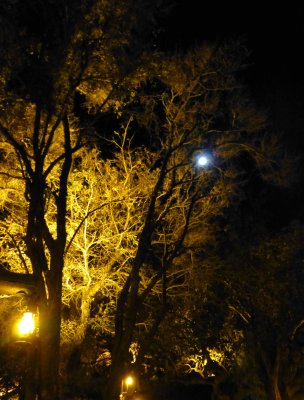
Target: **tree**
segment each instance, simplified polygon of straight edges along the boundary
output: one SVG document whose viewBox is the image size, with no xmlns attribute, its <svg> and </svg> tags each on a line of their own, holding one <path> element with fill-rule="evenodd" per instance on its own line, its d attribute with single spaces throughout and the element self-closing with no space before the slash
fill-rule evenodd
<svg viewBox="0 0 304 400">
<path fill-rule="evenodd" d="M 299 347 L 303 317 L 302 309 L 301 260 L 301 246 L 303 227 L 299 224 L 293 224 L 277 233 L 261 236 L 246 244 L 246 240 L 239 239 L 237 246 L 239 250 L 233 249 L 231 255 L 222 259 L 215 278 L 207 293 L 203 294 L 207 299 L 201 308 L 194 308 L 193 320 L 196 321 L 196 334 L 201 340 L 201 347 L 206 362 L 200 372 L 207 375 L 215 372 L 211 360 L 215 360 L 211 353 L 217 352 L 220 357 L 216 362 L 224 367 L 222 375 L 217 373 L 216 382 L 233 380 L 237 392 L 236 399 L 251 394 L 260 398 L 275 399 L 294 398 L 296 392 L 303 390 L 297 379 L 301 363 L 296 361 L 299 357 Z"/>
<path fill-rule="evenodd" d="M 140 57 L 143 50 L 141 40 L 151 11 L 134 1 L 114 2 L 68 2 L 64 9 L 59 3 L 32 1 L 26 10 L 20 1 L 14 9 L 8 0 L 1 7 L 7 18 L 3 21 L 2 34 L 1 116 L 0 123 L 2 157 L 1 178 L 8 197 L 1 198 L 5 222 L 12 221 L 11 232 L 3 223 L 3 230 L 7 249 L 22 268 L 32 273 L 37 280 L 37 293 L 40 319 L 41 349 L 40 356 L 41 399 L 57 399 L 59 395 L 58 371 L 63 277 L 66 288 L 63 301 L 67 304 L 80 292 L 80 339 L 84 337 L 92 300 L 100 288 L 105 289 L 109 272 L 113 282 L 109 295 L 109 321 L 113 334 L 111 347 L 112 359 L 107 396 L 113 398 L 129 358 L 129 349 L 134 340 L 141 339 L 139 362 L 169 309 L 171 296 L 179 296 L 180 287 L 187 284 L 187 278 L 197 244 L 204 239 L 197 232 L 201 226 L 208 226 L 208 236 L 213 233 L 210 228 L 212 221 L 237 195 L 236 189 L 242 177 L 242 157 L 246 154 L 268 174 L 270 168 L 260 134 L 265 120 L 240 95 L 240 88 L 234 76 L 242 63 L 244 48 L 239 45 L 205 48 L 177 56 Z M 101 163 L 96 153 L 76 155 L 104 110 L 116 112 L 125 124 L 132 120 L 127 132 L 141 132 L 146 139 L 148 150 L 140 152 L 121 152 L 110 161 Z M 90 178 L 77 168 L 77 163 L 89 164 L 89 156 L 105 177 L 116 178 L 123 192 L 118 194 L 103 181 L 103 188 L 95 191 L 94 175 Z M 202 146 L 216 157 L 215 168 L 203 170 L 193 166 L 196 152 Z M 96 118 L 77 119 L 74 103 L 77 92 L 84 97 L 88 113 L 96 114 Z M 88 229 L 100 211 L 103 219 L 98 235 Z M 69 185 L 70 168 L 75 169 L 75 186 Z M 42 23 L 35 26 L 32 21 L 39 13 Z M 20 193 L 25 194 L 25 207 L 20 206 Z M 106 242 L 108 247 L 104 258 L 99 254 Z M 65 262 L 70 254 L 74 265 Z M 90 264 L 96 275 L 92 281 Z M 122 267 L 116 264 L 124 257 Z M 102 260 L 106 268 L 98 268 Z M 77 194 L 80 189 L 85 199 Z"/>
<path fill-rule="evenodd" d="M 180 57 L 175 56 L 161 59 L 157 73 L 152 74 L 133 96 L 133 100 L 124 112 L 132 116 L 133 122 L 129 128 L 133 134 L 141 126 L 142 132 L 154 140 L 147 142 L 151 152 L 146 151 L 144 168 L 139 171 L 147 174 L 142 182 L 149 182 L 147 191 L 140 191 L 144 199 L 147 194 L 150 198 L 141 203 L 137 236 L 130 258 L 125 257 L 126 272 L 114 312 L 115 324 L 111 348 L 112 363 L 110 373 L 108 398 L 113 398 L 125 370 L 130 363 L 130 349 L 135 340 L 140 346 L 136 362 L 140 364 L 151 342 L 168 312 L 178 304 L 177 298 L 184 296 L 194 267 L 193 258 L 199 259 L 202 243 L 211 242 L 215 235 L 211 227 L 215 227 L 214 220 L 239 196 L 241 185 L 244 179 L 242 164 L 246 155 L 251 163 L 263 170 L 264 177 L 268 178 L 274 159 L 269 160 L 265 153 L 274 149 L 270 146 L 266 147 L 260 132 L 264 119 L 241 98 L 239 87 L 233 77 L 239 61 L 240 54 L 233 54 L 231 47 L 229 57 L 223 57 L 227 49 L 200 49 Z M 126 182 L 131 185 L 124 207 L 129 210 L 128 204 L 137 204 L 133 200 L 133 187 L 136 194 L 142 175 L 138 176 L 138 159 L 126 151 L 121 159 L 114 152 L 112 166 L 122 174 L 120 181 L 116 180 L 115 189 L 120 184 L 119 194 L 125 193 L 125 187 L 118 182 Z M 202 170 L 194 166 L 196 152 L 204 145 L 218 157 L 214 168 Z M 103 218 L 116 214 L 114 231 L 117 231 L 117 224 L 124 212 L 114 211 L 116 206 L 110 201 L 101 201 L 109 210 Z M 201 228 L 206 227 L 206 236 L 202 237 Z M 130 232 L 126 226 L 119 234 Z M 252 135 L 258 144 L 254 145 L 251 140 Z M 120 250 L 125 245 L 121 241 Z M 279 175 L 274 175 L 274 181 Z"/>
<path fill-rule="evenodd" d="M 59 395 L 59 354 L 61 310 L 62 276 L 64 265 L 64 254 L 67 241 L 66 221 L 68 180 L 73 156 L 81 146 L 84 130 L 80 129 L 74 115 L 74 101 L 77 92 L 88 94 L 88 104 L 94 98 L 99 112 L 134 67 L 135 53 L 139 56 L 141 51 L 140 43 L 132 41 L 131 31 L 136 38 L 143 26 L 137 24 L 140 9 L 136 2 L 71 1 L 62 6 L 61 2 L 42 2 L 33 0 L 25 6 L 22 2 L 5 1 L 1 5 L 1 47 L 0 63 L 2 69 L 1 78 L 1 107 L 0 126 L 2 150 L 1 159 L 2 177 L 8 194 L 17 193 L 12 181 L 18 182 L 18 188 L 24 195 L 28 207 L 20 209 L 25 215 L 19 215 L 18 205 L 13 204 L 13 209 L 8 197 L 2 201 L 4 212 L 10 214 L 16 211 L 20 222 L 13 218 L 18 226 L 26 221 L 25 238 L 20 244 L 14 234 L 10 234 L 10 242 L 17 246 L 25 271 L 33 274 L 37 280 L 37 291 L 40 325 L 41 350 L 39 354 L 41 399 L 57 399 Z M 148 6 L 140 20 L 143 24 L 151 15 Z M 127 55 L 130 48 L 134 53 Z M 55 215 L 49 215 L 50 208 Z"/>
<path fill-rule="evenodd" d="M 141 235 L 151 196 L 159 178 L 159 170 L 151 171 L 150 167 L 155 156 L 146 150 L 128 148 L 127 139 L 123 135 L 122 144 L 116 143 L 119 151 L 113 155 L 113 159 L 104 162 L 98 156 L 93 160 L 92 151 L 84 155 L 73 176 L 71 188 L 69 220 L 72 231 L 77 233 L 71 242 L 71 246 L 67 256 L 69 260 L 65 269 L 64 302 L 72 309 L 78 298 L 80 305 L 78 309 L 79 318 L 73 323 L 80 327 L 73 332 L 79 332 L 79 341 L 83 340 L 89 325 L 95 325 L 105 333 L 116 334 L 114 321 L 119 293 L 130 278 L 133 259 L 138 249 L 138 239 Z M 186 191 L 187 187 L 195 181 L 186 178 L 184 184 L 177 185 L 178 190 L 185 189 L 185 193 L 182 198 L 179 192 L 171 195 L 172 209 L 162 210 L 162 225 L 160 231 L 154 229 L 154 236 L 152 244 L 158 252 L 151 248 L 149 257 L 140 273 L 140 296 L 133 312 L 139 314 L 136 320 L 136 331 L 147 340 L 144 333 L 153 332 L 164 316 L 162 310 L 167 292 L 172 291 L 171 297 L 178 294 L 178 287 L 184 286 L 175 282 L 185 274 L 186 269 L 181 264 L 171 265 L 166 272 L 166 282 L 164 282 L 160 258 L 165 256 L 164 248 L 183 244 L 172 235 L 184 234 L 185 220 L 187 224 L 186 229 L 193 225 L 201 213 L 199 209 L 192 216 L 191 225 L 186 213 L 190 196 Z M 92 302 L 101 309 L 92 320 Z M 135 335 L 135 329 L 133 325 L 132 340 L 138 339 L 142 348 L 145 343 Z M 79 195 L 79 185 L 84 186 L 88 196 Z M 130 341 L 126 347 L 127 354 L 121 369 L 129 358 Z M 102 295 L 100 305 L 95 298 Z M 118 385 L 113 385 L 114 389 L 118 389 Z M 114 375 L 119 378 L 121 374 Z M 90 322 L 87 318 L 91 315 Z"/>
<path fill-rule="evenodd" d="M 267 144 L 263 130 L 265 121 L 240 94 L 240 87 L 235 79 L 235 72 L 240 66 L 240 47 L 230 48 L 227 56 L 228 49 L 224 46 L 218 49 L 201 49 L 197 52 L 190 52 L 180 58 L 167 59 L 156 80 L 150 82 L 149 90 L 141 98 L 144 114 L 137 113 L 137 118 L 159 137 L 161 155 L 158 159 L 160 186 L 155 186 L 155 191 L 164 202 L 151 201 L 151 216 L 145 222 L 148 231 L 142 230 L 147 236 L 142 245 L 146 249 L 143 253 L 153 252 L 162 256 L 163 268 L 166 272 L 173 266 L 182 261 L 189 267 L 195 257 L 202 263 L 220 268 L 222 261 L 219 257 L 207 260 L 202 254 L 202 248 L 207 252 L 211 242 L 202 244 L 207 238 L 197 234 L 197 229 L 207 223 L 219 231 L 220 214 L 232 204 L 241 202 L 244 185 L 247 180 L 245 173 L 258 173 L 264 180 L 282 184 L 286 183 L 284 176 L 287 169 L 281 169 L 282 165 L 276 159 L 276 145 L 271 137 Z M 183 190 L 191 195 L 198 189 L 199 197 L 193 202 L 202 213 L 196 214 L 196 208 L 187 207 L 190 225 L 186 228 L 182 237 L 170 241 L 170 234 L 166 235 L 168 247 L 159 252 L 161 246 L 153 246 L 153 238 L 157 233 L 164 212 L 166 222 L 167 212 L 171 200 L 170 196 L 181 183 L 176 177 L 180 172 L 194 168 L 189 161 L 199 146 L 206 147 L 217 155 L 218 169 L 199 174 L 199 179 L 195 176 L 192 182 L 191 190 Z M 150 262 L 144 257 L 138 260 L 140 269 Z M 213 353 L 211 358 L 219 360 L 220 353 L 216 353 L 215 349 L 210 349 Z M 237 337 L 243 335 L 235 328 L 233 334 Z M 189 268 L 182 275 L 186 282 Z M 208 233 L 216 237 L 217 233 L 209 229 Z M 126 324 L 130 321 L 125 311 Z M 163 88 L 159 95 L 158 88 Z M 120 357 L 123 350 L 120 346 Z M 126 305 L 128 300 L 123 299 Z"/>
</svg>

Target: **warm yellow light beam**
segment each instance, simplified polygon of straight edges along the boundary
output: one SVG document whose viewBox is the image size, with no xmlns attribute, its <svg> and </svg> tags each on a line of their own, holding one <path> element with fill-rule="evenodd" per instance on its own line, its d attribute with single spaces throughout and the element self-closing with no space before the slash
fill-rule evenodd
<svg viewBox="0 0 304 400">
<path fill-rule="evenodd" d="M 130 376 L 128 376 L 125 380 L 125 381 L 127 385 L 127 387 L 133 384 L 134 381 L 132 377 Z"/>
<path fill-rule="evenodd" d="M 18 324 L 18 332 L 20 336 L 27 336 L 33 333 L 35 329 L 35 324 L 34 317 L 33 313 L 29 312 L 25 312 L 22 317 Z"/>
</svg>

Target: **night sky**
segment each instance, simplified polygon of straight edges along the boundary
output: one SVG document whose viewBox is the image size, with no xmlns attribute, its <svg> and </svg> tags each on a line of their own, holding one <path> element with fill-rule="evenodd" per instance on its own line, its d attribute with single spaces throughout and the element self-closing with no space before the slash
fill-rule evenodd
<svg viewBox="0 0 304 400">
<path fill-rule="evenodd" d="M 296 218 L 304 219 L 304 171 L 304 106 L 304 11 L 300 8 L 300 4 L 290 4 L 288 9 L 285 2 L 281 5 L 277 4 L 267 7 L 267 2 L 260 4 L 256 2 L 244 2 L 240 4 L 232 1 L 221 4 L 217 2 L 204 2 L 197 0 L 177 0 L 177 5 L 163 21 L 163 34 L 160 39 L 164 49 L 178 50 L 187 48 L 199 43 L 219 41 L 226 38 L 235 38 L 242 37 L 251 53 L 248 70 L 245 76 L 249 91 L 257 106 L 268 113 L 272 131 L 280 134 L 284 145 L 290 154 L 300 158 L 299 165 L 300 177 L 298 183 L 288 191 L 283 194 L 274 191 L 269 201 L 270 208 L 277 208 L 277 215 L 284 220 Z"/>
<path fill-rule="evenodd" d="M 256 2 L 245 2 L 241 5 L 237 2 L 227 2 L 223 4 L 216 2 L 204 2 L 196 0 L 177 0 L 176 6 L 164 22 L 164 33 L 162 37 L 162 43 L 165 48 L 176 49 L 184 48 L 207 41 L 214 41 L 232 37 L 243 37 L 251 54 L 247 78 L 248 86 L 258 106 L 264 107 L 270 110 L 274 130 L 284 131 L 287 145 L 294 149 L 300 149 L 304 152 L 304 79 L 304 13 L 299 4 L 287 9 L 285 3 L 266 7 L 267 2 L 260 4 Z"/>
</svg>

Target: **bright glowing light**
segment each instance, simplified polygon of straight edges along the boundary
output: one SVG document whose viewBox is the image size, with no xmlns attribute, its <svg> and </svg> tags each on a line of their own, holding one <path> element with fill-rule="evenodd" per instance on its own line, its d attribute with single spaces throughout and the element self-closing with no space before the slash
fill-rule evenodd
<svg viewBox="0 0 304 400">
<path fill-rule="evenodd" d="M 27 336 L 33 333 L 35 329 L 35 324 L 34 317 L 33 313 L 29 312 L 25 312 L 23 315 L 22 319 L 19 321 L 18 326 L 18 332 L 20 336 Z"/>
<path fill-rule="evenodd" d="M 134 381 L 132 377 L 130 376 L 128 376 L 125 381 L 127 385 L 128 386 L 132 385 Z"/>
<path fill-rule="evenodd" d="M 199 157 L 198 155 L 197 161 L 197 165 L 202 167 L 208 165 L 209 161 L 208 157 L 204 155 L 200 155 Z"/>
</svg>

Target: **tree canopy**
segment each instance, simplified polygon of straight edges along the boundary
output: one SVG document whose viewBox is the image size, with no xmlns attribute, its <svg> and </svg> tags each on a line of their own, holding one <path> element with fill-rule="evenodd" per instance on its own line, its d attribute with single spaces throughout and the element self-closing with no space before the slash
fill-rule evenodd
<svg viewBox="0 0 304 400">
<path fill-rule="evenodd" d="M 66 361 L 67 367 L 62 373 L 66 380 L 73 379 L 71 365 L 73 358 L 91 365 L 90 373 L 98 371 L 104 399 L 112 399 L 117 395 L 122 377 L 131 366 L 139 373 L 155 370 L 149 358 L 160 354 L 175 363 L 183 358 L 193 338 L 193 351 L 203 344 L 193 324 L 203 313 L 213 289 L 227 292 L 228 305 L 216 300 L 216 318 L 226 322 L 225 333 L 234 331 L 232 306 L 239 318 L 252 312 L 246 307 L 238 309 L 243 293 L 237 287 L 244 278 L 265 285 L 264 275 L 259 275 L 243 254 L 236 281 L 230 277 L 233 255 L 224 261 L 221 252 L 227 243 L 222 225 L 242 203 L 248 183 L 253 175 L 272 184 L 285 184 L 289 164 L 281 156 L 275 137 L 267 133 L 267 121 L 248 97 L 239 76 L 246 62 L 247 50 L 241 41 L 204 46 L 179 54 L 163 54 L 148 47 L 147 41 L 152 40 L 155 12 L 148 2 L 126 1 L 47 1 L 6 1 L 0 5 L 1 34 L 0 39 L 0 152 L 1 216 L 0 220 L 1 268 L 34 276 L 37 289 L 31 301 L 40 317 L 38 362 L 40 384 L 38 396 L 40 400 L 60 399 L 59 369 Z M 223 340 L 220 329 L 212 336 L 213 346 L 208 346 L 217 362 L 215 339 Z M 224 271 L 225 281 L 222 288 L 212 284 Z M 196 159 L 204 153 L 210 165 L 199 166 Z M 248 306 L 263 314 L 255 297 Z M 276 273 L 277 264 L 269 262 L 266 273 Z M 168 358 L 164 350 L 169 345 L 162 334 L 172 339 Z M 172 326 L 182 331 L 173 341 Z M 64 395 L 69 396 L 70 382 L 66 382 Z M 269 251 L 262 247 L 252 251 L 263 253 Z M 235 336 L 232 345 L 240 345 Z M 244 329 L 237 339 L 244 338 Z M 289 327 L 294 328 L 296 316 Z M 210 324 L 217 323 L 210 316 Z"/>
</svg>

